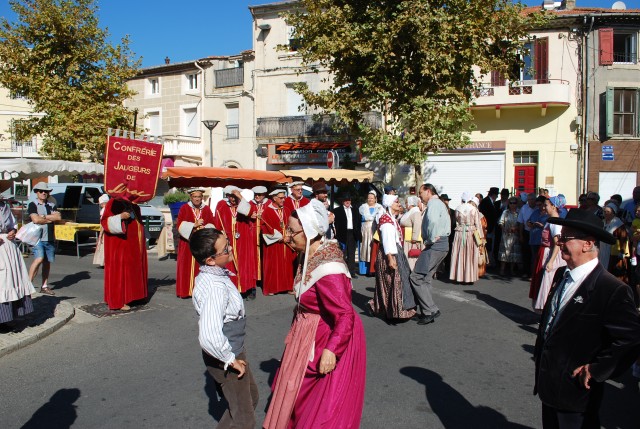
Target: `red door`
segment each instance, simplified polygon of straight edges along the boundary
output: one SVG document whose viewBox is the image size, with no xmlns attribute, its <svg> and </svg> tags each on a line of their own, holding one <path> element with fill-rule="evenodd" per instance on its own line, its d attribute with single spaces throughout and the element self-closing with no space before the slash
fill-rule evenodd
<svg viewBox="0 0 640 429">
<path fill-rule="evenodd" d="M 527 193 L 536 192 L 536 166 L 515 166 L 515 173 L 514 175 L 515 179 L 514 188 L 516 191 L 516 195 L 519 196 L 523 192 Z"/>
</svg>

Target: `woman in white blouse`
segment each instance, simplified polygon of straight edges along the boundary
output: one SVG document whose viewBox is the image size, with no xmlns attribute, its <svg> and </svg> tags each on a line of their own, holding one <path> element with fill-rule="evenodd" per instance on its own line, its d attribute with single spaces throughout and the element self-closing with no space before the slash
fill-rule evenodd
<svg viewBox="0 0 640 429">
<path fill-rule="evenodd" d="M 382 206 L 377 203 L 377 193 L 372 189 L 368 194 L 366 203 L 364 203 L 358 208 L 362 219 L 361 230 L 362 238 L 359 251 L 359 261 L 364 262 L 367 266 L 366 272 L 369 272 L 369 264 L 371 260 L 371 243 L 374 233 L 373 224 L 377 214 L 384 211 Z"/>
</svg>

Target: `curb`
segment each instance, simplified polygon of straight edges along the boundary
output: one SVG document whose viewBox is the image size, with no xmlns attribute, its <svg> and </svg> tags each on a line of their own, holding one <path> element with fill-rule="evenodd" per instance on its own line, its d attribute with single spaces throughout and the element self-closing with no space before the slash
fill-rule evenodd
<svg viewBox="0 0 640 429">
<path fill-rule="evenodd" d="M 42 325 L 34 327 L 29 327 L 22 332 L 14 335 L 18 337 L 7 342 L 10 342 L 0 348 L 0 358 L 8 354 L 32 344 L 46 337 L 59 329 L 75 316 L 75 309 L 71 304 L 64 301 L 57 302 L 54 312 L 54 317 L 47 320 Z"/>
</svg>

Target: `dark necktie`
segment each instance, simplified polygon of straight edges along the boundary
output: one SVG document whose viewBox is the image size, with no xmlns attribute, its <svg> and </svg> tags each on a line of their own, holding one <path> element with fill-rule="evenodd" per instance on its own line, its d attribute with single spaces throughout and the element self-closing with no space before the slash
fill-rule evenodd
<svg viewBox="0 0 640 429">
<path fill-rule="evenodd" d="M 564 293 L 566 287 L 571 280 L 570 271 L 567 269 L 554 294 L 552 304 L 551 311 L 545 327 L 544 336 L 545 340 L 547 338 L 551 330 L 557 319 L 558 314 Z"/>
</svg>

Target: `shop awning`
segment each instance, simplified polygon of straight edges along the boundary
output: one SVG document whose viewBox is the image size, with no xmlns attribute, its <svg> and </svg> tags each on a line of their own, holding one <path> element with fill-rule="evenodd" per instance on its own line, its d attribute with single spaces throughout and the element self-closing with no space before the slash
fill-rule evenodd
<svg viewBox="0 0 640 429">
<path fill-rule="evenodd" d="M 314 181 L 322 180 L 329 183 L 344 181 L 350 182 L 354 181 L 358 182 L 373 181 L 373 172 L 371 171 L 352 170 L 340 169 L 315 169 L 311 168 L 309 169 L 285 170 L 281 170 L 282 173 L 288 177 L 305 181 L 313 180 Z"/>
<path fill-rule="evenodd" d="M 223 167 L 208 167 L 201 166 L 197 167 L 168 167 L 161 177 L 169 180 L 170 187 L 192 187 L 197 186 L 218 187 L 233 184 L 245 188 L 249 188 L 258 185 L 270 185 L 276 183 L 287 183 L 292 180 L 279 171 L 265 171 L 246 169 L 242 169 Z"/>
<path fill-rule="evenodd" d="M 75 175 L 79 174 L 98 175 L 104 174 L 104 167 L 102 164 L 83 162 L 76 162 L 60 160 L 49 160 L 18 158 L 13 158 L 9 159 L 0 159 L 0 179 L 9 180 L 17 178 L 25 179 L 57 175 Z"/>
</svg>

